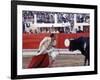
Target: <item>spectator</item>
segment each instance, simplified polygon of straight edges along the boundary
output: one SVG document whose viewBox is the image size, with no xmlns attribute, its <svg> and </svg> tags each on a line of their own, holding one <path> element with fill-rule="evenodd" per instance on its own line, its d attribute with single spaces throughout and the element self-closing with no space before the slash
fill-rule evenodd
<svg viewBox="0 0 100 80">
<path fill-rule="evenodd" d="M 82 31 L 80 26 L 78 26 L 77 34 L 78 33 L 84 32 Z"/>
<path fill-rule="evenodd" d="M 55 33 L 59 33 L 58 28 L 55 28 Z"/>
</svg>

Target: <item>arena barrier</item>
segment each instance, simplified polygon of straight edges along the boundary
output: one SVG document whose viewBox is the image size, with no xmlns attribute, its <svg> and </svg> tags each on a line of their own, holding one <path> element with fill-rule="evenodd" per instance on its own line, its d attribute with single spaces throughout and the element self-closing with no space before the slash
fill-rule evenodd
<svg viewBox="0 0 100 80">
<path fill-rule="evenodd" d="M 22 41 L 23 39 L 22 44 L 23 42 L 22 46 L 23 44 L 23 49 L 38 49 L 40 43 L 43 38 L 50 35 L 50 34 L 45 33 L 37 34 L 29 34 L 23 33 L 23 37 Z M 64 42 L 65 42 L 66 39 L 74 39 L 80 37 L 89 37 L 89 33 L 79 33 L 69 34 L 64 33 L 60 33 L 56 34 L 56 48 L 64 49 L 69 47 L 66 47 Z"/>
</svg>

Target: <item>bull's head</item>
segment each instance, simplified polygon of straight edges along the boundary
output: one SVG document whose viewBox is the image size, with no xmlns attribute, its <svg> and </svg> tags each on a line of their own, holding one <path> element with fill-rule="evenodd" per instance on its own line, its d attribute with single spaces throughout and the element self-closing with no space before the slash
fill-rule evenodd
<svg viewBox="0 0 100 80">
<path fill-rule="evenodd" d="M 79 44 L 76 44 L 75 40 L 70 40 L 69 50 L 72 51 L 77 50 L 77 45 Z"/>
</svg>

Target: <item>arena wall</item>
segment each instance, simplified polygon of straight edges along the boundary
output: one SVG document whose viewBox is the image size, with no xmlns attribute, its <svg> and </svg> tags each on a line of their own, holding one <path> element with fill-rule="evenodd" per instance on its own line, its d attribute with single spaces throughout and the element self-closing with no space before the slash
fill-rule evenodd
<svg viewBox="0 0 100 80">
<path fill-rule="evenodd" d="M 23 33 L 23 43 L 22 41 L 23 45 L 22 43 L 23 49 L 38 49 L 40 43 L 43 38 L 50 35 L 50 34 L 45 33 L 37 34 L 29 34 Z M 89 33 L 79 33 L 69 34 L 63 33 L 59 33 L 57 34 L 56 35 L 56 48 L 62 49 L 69 48 L 67 47 L 66 47 L 64 42 L 65 42 L 66 39 L 74 39 L 80 37 L 89 37 Z"/>
</svg>

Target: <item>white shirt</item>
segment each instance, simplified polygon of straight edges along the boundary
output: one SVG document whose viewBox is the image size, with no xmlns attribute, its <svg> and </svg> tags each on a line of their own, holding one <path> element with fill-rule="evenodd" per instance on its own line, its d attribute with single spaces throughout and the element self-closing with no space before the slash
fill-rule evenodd
<svg viewBox="0 0 100 80">
<path fill-rule="evenodd" d="M 40 42 L 39 49 L 39 53 L 38 51 L 37 55 L 48 53 L 50 57 L 51 55 L 52 59 L 56 59 L 55 58 L 58 53 L 56 53 L 54 52 L 54 48 L 51 46 L 55 45 L 53 41 L 52 42 L 50 37 L 46 37 Z"/>
<path fill-rule="evenodd" d="M 41 47 L 45 47 L 45 49 L 48 49 L 50 46 L 51 42 L 51 38 L 50 37 L 46 37 L 40 42 L 39 49 L 40 50 L 43 48 Z"/>
</svg>

